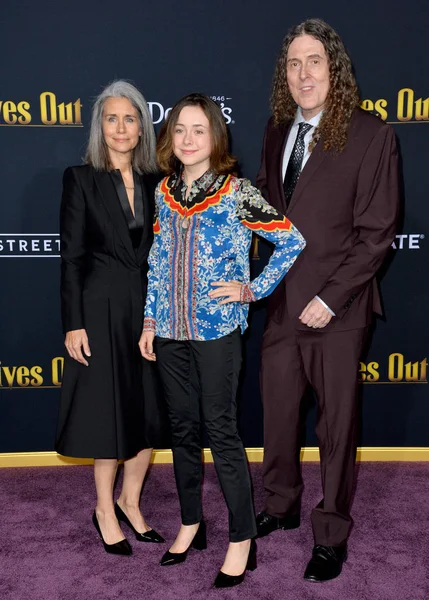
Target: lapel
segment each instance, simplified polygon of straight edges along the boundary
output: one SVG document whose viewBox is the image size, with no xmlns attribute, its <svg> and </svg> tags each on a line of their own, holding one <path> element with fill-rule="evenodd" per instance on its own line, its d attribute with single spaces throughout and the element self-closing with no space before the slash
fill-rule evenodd
<svg viewBox="0 0 429 600">
<path fill-rule="evenodd" d="M 278 163 L 277 167 L 279 188 L 279 193 L 278 197 L 281 198 L 281 207 L 278 208 L 286 215 L 287 210 L 283 184 L 282 168 L 283 162 L 283 157 L 286 145 L 290 130 L 292 126 L 293 120 L 286 125 L 282 126 L 282 130 L 279 139 L 279 143 L 280 147 L 279 151 L 274 154 L 278 157 Z"/>
<path fill-rule="evenodd" d="M 290 212 L 297 203 L 305 188 L 325 158 L 327 153 L 323 149 L 323 142 L 319 141 L 316 145 L 304 167 L 301 173 L 295 188 L 287 211 Z"/>
<path fill-rule="evenodd" d="M 109 172 L 103 171 L 94 171 L 94 177 L 98 191 L 103 203 L 109 214 L 115 228 L 127 251 L 134 261 L 136 261 L 136 255 L 134 250 L 129 232 L 128 225 L 116 191 L 115 185 L 111 179 Z"/>
<path fill-rule="evenodd" d="M 144 221 L 143 230 L 139 246 L 136 250 L 136 257 L 140 265 L 145 257 L 146 258 L 148 249 L 147 246 L 147 242 L 152 230 L 153 225 L 152 220 L 152 212 L 151 207 L 153 203 L 153 198 L 149 197 L 151 192 L 153 196 L 153 191 L 147 183 L 143 174 L 140 178 L 142 197 Z"/>
</svg>

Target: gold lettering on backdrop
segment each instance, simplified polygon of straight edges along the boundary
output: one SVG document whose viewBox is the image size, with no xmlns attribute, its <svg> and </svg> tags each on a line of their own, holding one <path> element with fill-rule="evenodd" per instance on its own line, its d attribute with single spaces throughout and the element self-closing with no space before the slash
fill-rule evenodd
<svg viewBox="0 0 429 600">
<path fill-rule="evenodd" d="M 380 365 L 376 362 L 371 362 L 366 365 L 362 362 L 360 362 L 360 368 L 359 372 L 361 376 L 361 381 L 375 382 L 379 380 L 380 376 L 378 370 Z"/>
<path fill-rule="evenodd" d="M 40 122 L 47 126 L 69 125 L 78 126 L 82 126 L 82 105 L 79 98 L 73 101 L 58 103 L 55 93 L 46 91 L 40 94 L 39 102 L 40 108 Z M 28 125 L 31 123 L 33 116 L 30 111 L 31 107 L 30 103 L 24 100 L 17 102 L 9 100 L 0 100 L 0 124 L 9 125 Z"/>
<path fill-rule="evenodd" d="M 74 124 L 78 125 L 82 125 L 82 121 L 81 112 L 82 105 L 79 98 L 74 102 L 75 118 Z"/>
<path fill-rule="evenodd" d="M 29 124 L 31 121 L 31 115 L 29 111 L 30 107 L 30 103 L 29 103 L 25 101 L 22 101 L 17 104 L 18 112 L 20 115 L 18 118 L 18 123 L 24 125 Z"/>
<path fill-rule="evenodd" d="M 399 121 L 408 121 L 412 119 L 413 115 L 413 109 L 414 93 L 412 89 L 408 88 L 404 88 L 399 91 L 398 96 L 397 113 L 397 117 Z"/>
<path fill-rule="evenodd" d="M 429 98 L 424 99 L 422 98 L 415 100 L 415 92 L 410 88 L 403 88 L 398 92 L 397 115 L 399 121 L 404 122 L 413 120 L 420 121 L 425 121 L 429 120 Z"/>
<path fill-rule="evenodd" d="M 387 110 L 384 110 L 387 108 L 388 102 L 386 99 L 379 99 L 374 102 L 370 99 L 362 100 L 361 106 L 364 110 L 369 111 L 375 111 L 382 120 L 387 120 L 388 114 Z"/>
<path fill-rule="evenodd" d="M 393 353 L 389 356 L 388 367 L 388 380 L 394 382 L 422 382 L 427 381 L 427 368 L 428 362 L 426 358 L 421 361 L 411 362 L 405 362 L 405 358 L 403 354 L 397 353 Z"/>
<path fill-rule="evenodd" d="M 400 353 L 393 353 L 389 355 L 387 363 L 387 379 L 385 374 L 381 374 L 380 363 L 376 362 L 370 362 L 366 364 L 360 361 L 359 373 L 361 382 L 370 383 L 427 383 L 427 376 L 428 358 L 418 361 L 407 361 L 404 355 Z"/>
<path fill-rule="evenodd" d="M 43 383 L 42 370 L 42 366 L 36 366 L 28 367 L 24 365 L 16 366 L 8 366 L 0 364 L 0 388 L 37 387 L 41 386 Z"/>
<path fill-rule="evenodd" d="M 47 125 L 51 125 L 56 124 L 57 120 L 57 115 L 55 99 L 56 100 L 55 94 L 51 92 L 43 92 L 40 96 L 40 115 L 42 123 Z"/>
<path fill-rule="evenodd" d="M 52 384 L 56 386 L 60 386 L 62 382 L 62 378 L 64 365 L 64 357 L 55 357 L 52 361 L 51 366 L 52 364 Z"/>
<path fill-rule="evenodd" d="M 13 125 L 17 123 L 22 124 L 26 124 L 30 123 L 31 119 L 31 115 L 28 111 L 30 105 L 27 101 L 22 101 L 17 104 L 15 102 L 8 100 L 4 101 L 0 100 L 0 120 L 9 125 Z"/>
<path fill-rule="evenodd" d="M 14 124 L 17 122 L 17 118 L 16 114 L 17 110 L 17 107 L 14 102 L 10 101 L 7 101 L 3 103 L 3 118 L 6 123 L 10 124 Z"/>
<path fill-rule="evenodd" d="M 31 386 L 34 387 L 38 387 L 42 385 L 43 383 L 42 371 L 42 367 L 38 366 L 35 366 L 30 369 L 30 374 L 32 377 L 31 382 Z"/>
<path fill-rule="evenodd" d="M 17 368 L 16 383 L 17 381 L 18 386 L 22 387 L 26 387 L 29 385 L 30 381 L 29 376 L 31 371 L 27 368 L 29 367 L 21 366 Z"/>
<path fill-rule="evenodd" d="M 369 384 L 376 383 L 397 383 L 416 384 L 427 383 L 428 367 L 428 358 L 413 361 L 407 360 L 404 354 L 398 353 L 393 353 L 388 356 L 387 364 L 382 368 L 380 362 L 372 361 L 368 363 L 360 362 L 359 366 L 360 382 Z M 10 366 L 0 363 L 0 388 L 38 388 L 44 384 L 43 367 L 38 365 L 33 366 L 19 365 Z M 51 360 L 51 381 L 47 387 L 61 387 L 64 367 L 64 359 L 61 355 Z"/>
<path fill-rule="evenodd" d="M 17 367 L 16 366 L 11 368 L 6 366 L 5 366 L 0 370 L 2 370 L 5 377 L 7 386 L 5 387 L 12 387 L 14 380 Z"/>
<path fill-rule="evenodd" d="M 396 102 L 396 117 L 400 123 L 420 121 L 429 121 L 429 97 L 425 98 L 421 97 L 416 99 L 416 94 L 414 90 L 410 88 L 403 88 L 398 91 Z M 364 99 L 361 104 L 361 108 L 367 111 L 374 112 L 383 120 L 388 120 L 388 101 L 385 99 L 378 99 L 374 101 L 371 99 Z"/>
<path fill-rule="evenodd" d="M 56 95 L 52 92 L 47 91 L 40 94 L 40 117 L 42 122 L 46 125 L 53 125 L 57 124 L 66 125 L 82 125 L 81 114 L 81 106 L 80 99 L 78 99 L 74 102 L 70 102 L 66 104 L 63 102 L 57 104 L 57 100 Z"/>
<path fill-rule="evenodd" d="M 415 116 L 416 120 L 420 121 L 421 120 L 429 120 L 429 97 L 424 100 L 421 98 L 415 102 Z"/>
</svg>

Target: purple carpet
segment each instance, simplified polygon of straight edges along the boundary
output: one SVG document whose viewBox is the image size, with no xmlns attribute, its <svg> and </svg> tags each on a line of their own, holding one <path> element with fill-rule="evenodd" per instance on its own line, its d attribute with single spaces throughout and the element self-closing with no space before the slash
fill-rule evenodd
<svg viewBox="0 0 429 600">
<path fill-rule="evenodd" d="M 357 485 L 353 509 L 355 524 L 349 544 L 349 557 L 339 578 L 323 584 L 306 583 L 301 578 L 313 544 L 309 519 L 310 509 L 321 499 L 318 464 L 304 464 L 303 471 L 306 486 L 303 501 L 303 522 L 300 529 L 288 532 L 278 531 L 258 542 L 258 569 L 247 575 L 243 585 L 230 590 L 210 589 L 227 547 L 227 514 L 212 464 L 205 468 L 204 505 L 208 531 L 208 549 L 203 552 L 191 551 L 185 564 L 162 569 L 157 563 L 178 530 L 180 520 L 172 467 L 161 465 L 152 467 L 143 495 L 143 509 L 148 522 L 168 539 L 164 546 L 136 542 L 125 525 L 123 529 L 133 546 L 134 554 L 130 557 L 115 557 L 105 553 L 91 522 L 94 499 L 92 467 L 14 468 L 0 470 L 0 499 L 2 510 L 0 529 L 0 600 L 175 600 L 229 598 L 276 600 L 427 600 L 429 596 L 428 576 L 429 558 L 429 463 L 363 463 L 358 468 Z M 260 464 L 252 464 L 251 468 L 255 489 L 255 508 L 260 509 L 264 503 Z"/>
</svg>

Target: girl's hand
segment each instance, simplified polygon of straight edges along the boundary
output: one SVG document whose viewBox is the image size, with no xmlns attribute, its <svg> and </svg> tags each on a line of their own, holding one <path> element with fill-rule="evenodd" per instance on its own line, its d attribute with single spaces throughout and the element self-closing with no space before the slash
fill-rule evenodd
<svg viewBox="0 0 429 600">
<path fill-rule="evenodd" d="M 150 361 L 156 361 L 156 356 L 153 350 L 153 344 L 155 333 L 151 331 L 143 331 L 138 344 L 142 355 L 144 358 Z"/>
<path fill-rule="evenodd" d="M 212 282 L 211 285 L 218 288 L 208 293 L 211 299 L 216 298 L 224 297 L 225 298 L 218 303 L 221 305 L 231 302 L 240 302 L 241 294 L 241 289 L 243 284 L 237 281 L 231 280 L 233 281 L 228 281 Z"/>
</svg>

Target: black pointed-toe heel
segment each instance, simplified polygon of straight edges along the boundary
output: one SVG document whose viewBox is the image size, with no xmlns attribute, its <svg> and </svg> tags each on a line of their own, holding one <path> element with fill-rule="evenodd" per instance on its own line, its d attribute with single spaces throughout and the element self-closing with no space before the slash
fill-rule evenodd
<svg viewBox="0 0 429 600">
<path fill-rule="evenodd" d="M 213 585 L 214 588 L 227 588 L 236 586 L 240 584 L 244 581 L 246 572 L 247 570 L 254 571 L 257 567 L 257 548 L 256 541 L 252 538 L 247 562 L 246 567 L 242 574 L 235 576 L 228 575 L 224 573 L 220 570 L 217 576 Z"/>
<path fill-rule="evenodd" d="M 108 544 L 104 541 L 98 521 L 95 510 L 92 517 L 92 521 L 103 543 L 106 552 L 112 554 L 128 556 L 132 554 L 132 548 L 127 539 L 122 540 L 119 542 L 112 544 Z"/>
<path fill-rule="evenodd" d="M 144 533 L 141 533 L 136 530 L 130 521 L 127 516 L 117 503 L 115 503 L 115 513 L 118 520 L 124 522 L 133 532 L 137 540 L 142 542 L 157 543 L 164 543 L 165 539 L 158 533 L 153 529 L 150 530 Z"/>
<path fill-rule="evenodd" d="M 172 553 L 168 551 L 164 554 L 160 562 L 160 566 L 168 566 L 183 563 L 186 559 L 190 548 L 192 548 L 201 551 L 207 549 L 206 523 L 202 520 L 196 533 L 188 549 L 181 553 Z"/>
</svg>

